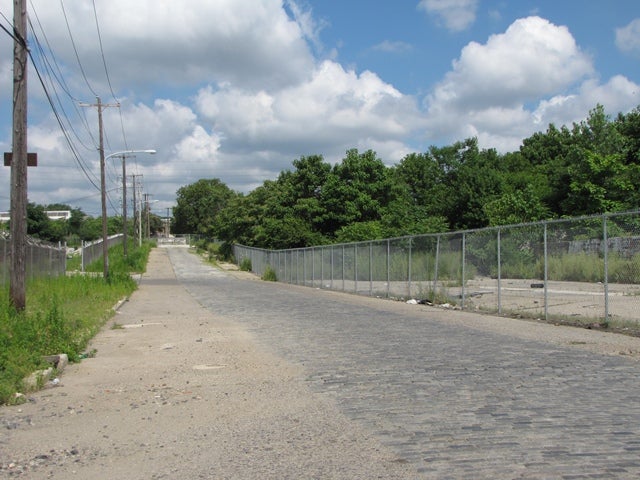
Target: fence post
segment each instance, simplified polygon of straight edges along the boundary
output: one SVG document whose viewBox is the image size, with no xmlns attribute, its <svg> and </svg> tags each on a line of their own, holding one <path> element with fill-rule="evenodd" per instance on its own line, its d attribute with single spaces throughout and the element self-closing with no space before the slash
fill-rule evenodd
<svg viewBox="0 0 640 480">
<path fill-rule="evenodd" d="M 408 258 L 408 297 L 412 299 L 412 241 L 413 237 L 409 237 Z"/>
<path fill-rule="evenodd" d="M 390 272 L 390 241 L 391 240 L 387 239 L 386 263 L 387 269 L 387 290 L 386 297 L 389 298 L 390 296 L 390 277 L 391 279 Z"/>
<path fill-rule="evenodd" d="M 342 248 L 342 290 L 344 293 L 345 289 L 345 247 L 343 243 Z"/>
<path fill-rule="evenodd" d="M 330 273 L 331 271 L 330 278 L 330 289 L 333 290 L 334 267 L 333 255 L 333 251 L 334 249 L 332 245 L 330 248 Z"/>
<path fill-rule="evenodd" d="M 465 294 L 466 272 L 466 232 L 462 232 L 462 268 L 461 291 L 461 309 L 464 310 L 465 298 Z"/>
<path fill-rule="evenodd" d="M 604 271 L 604 295 L 605 317 L 605 322 L 608 322 L 609 318 L 609 296 L 608 273 L 608 231 L 607 216 L 603 214 L 603 243 Z"/>
<path fill-rule="evenodd" d="M 373 296 L 373 251 L 373 247 L 372 249 L 373 242 L 371 240 L 369 243 L 369 296 Z"/>
<path fill-rule="evenodd" d="M 545 321 L 548 321 L 548 241 L 547 243 L 548 238 L 547 234 L 548 224 L 546 221 L 544 224 L 544 305 L 545 305 L 544 309 Z"/>
<path fill-rule="evenodd" d="M 498 309 L 498 313 L 502 314 L 501 289 L 501 230 L 499 227 L 497 230 L 497 291 Z"/>
<path fill-rule="evenodd" d="M 324 288 L 324 246 L 322 246 L 320 255 L 321 257 L 320 261 L 321 265 L 321 288 Z"/>
<path fill-rule="evenodd" d="M 354 245 L 354 293 L 358 294 L 358 260 L 357 262 L 358 256 L 358 251 L 357 247 L 358 245 L 356 242 Z"/>
<path fill-rule="evenodd" d="M 437 235 L 436 252 L 435 258 L 434 273 L 434 282 L 433 287 L 434 299 L 437 292 L 438 274 L 439 257 L 440 249 L 440 245 L 441 235 Z"/>
</svg>

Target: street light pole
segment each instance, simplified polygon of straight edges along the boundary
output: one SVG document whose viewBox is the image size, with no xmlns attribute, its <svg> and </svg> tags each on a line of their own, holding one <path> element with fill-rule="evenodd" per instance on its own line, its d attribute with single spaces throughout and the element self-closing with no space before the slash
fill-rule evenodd
<svg viewBox="0 0 640 480">
<path fill-rule="evenodd" d="M 127 222 L 126 189 L 126 157 L 138 153 L 156 154 L 156 150 L 150 149 L 145 150 L 127 150 L 113 153 L 105 157 L 101 162 L 101 171 L 104 172 L 104 162 L 109 158 L 118 156 L 122 158 L 123 190 L 123 253 L 126 258 L 127 254 Z M 108 275 L 108 257 L 107 234 L 106 207 L 104 177 L 103 175 L 102 185 L 103 205 L 102 203 L 103 213 L 103 247 L 104 275 L 106 279 Z"/>
</svg>

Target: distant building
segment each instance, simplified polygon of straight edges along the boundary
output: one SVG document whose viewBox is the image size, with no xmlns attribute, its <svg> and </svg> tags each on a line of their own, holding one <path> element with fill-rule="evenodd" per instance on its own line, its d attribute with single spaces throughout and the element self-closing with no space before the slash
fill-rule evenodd
<svg viewBox="0 0 640 480">
<path fill-rule="evenodd" d="M 67 210 L 60 211 L 45 211 L 47 217 L 51 220 L 70 219 L 71 215 L 71 211 Z M 0 222 L 8 222 L 10 219 L 10 212 L 0 212 Z"/>
</svg>

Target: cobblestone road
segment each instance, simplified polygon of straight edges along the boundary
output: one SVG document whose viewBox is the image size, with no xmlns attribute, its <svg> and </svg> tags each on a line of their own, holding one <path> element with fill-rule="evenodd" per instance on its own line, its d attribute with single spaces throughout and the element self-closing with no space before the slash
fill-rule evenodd
<svg viewBox="0 0 640 480">
<path fill-rule="evenodd" d="M 342 411 L 396 449 L 401 458 L 415 466 L 418 478 L 640 478 L 640 362 L 622 357 L 600 355 L 572 348 L 450 325 L 429 318 L 429 311 L 421 307 L 411 310 L 390 307 L 386 300 L 363 302 L 347 295 L 265 282 L 239 280 L 215 272 L 182 249 L 170 249 L 176 275 L 192 295 L 213 312 L 246 325 L 264 345 L 296 363 L 303 364 L 315 390 L 334 397 Z"/>
</svg>

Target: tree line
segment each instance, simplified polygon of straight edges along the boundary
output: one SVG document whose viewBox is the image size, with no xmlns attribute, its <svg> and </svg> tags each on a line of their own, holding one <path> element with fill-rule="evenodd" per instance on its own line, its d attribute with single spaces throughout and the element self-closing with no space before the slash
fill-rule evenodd
<svg viewBox="0 0 640 480">
<path fill-rule="evenodd" d="M 60 203 L 44 205 L 29 202 L 27 206 L 27 235 L 40 240 L 56 243 L 63 243 L 69 246 L 78 247 L 82 241 L 93 241 L 102 238 L 102 217 L 92 217 L 86 214 L 79 208 L 73 208 L 69 205 Z M 107 230 L 109 236 L 123 232 L 123 216 L 112 216 L 107 218 Z M 164 222 L 158 215 L 150 214 L 149 219 L 151 232 L 164 231 Z M 53 220 L 48 217 L 47 211 L 69 211 L 71 216 L 67 219 L 61 219 Z M 133 219 L 127 219 L 127 232 L 133 235 Z M 0 224 L 0 230 L 4 230 L 8 235 L 9 231 L 9 223 Z"/>
<path fill-rule="evenodd" d="M 172 232 L 201 234 L 231 244 L 235 242 L 250 246 L 276 249 L 385 238 L 414 234 L 441 232 L 636 209 L 640 206 L 640 107 L 611 119 L 599 104 L 589 114 L 587 119 L 570 127 L 550 124 L 545 132 L 538 132 L 525 139 L 518 151 L 501 154 L 494 149 L 479 149 L 476 137 L 442 147 L 432 146 L 426 152 L 408 154 L 397 164 L 389 167 L 372 151 L 348 150 L 341 162 L 331 165 L 320 155 L 303 156 L 293 161 L 293 169 L 282 171 L 275 180 L 268 180 L 248 194 L 234 192 L 218 179 L 203 179 L 179 189 L 173 213 Z"/>
</svg>

